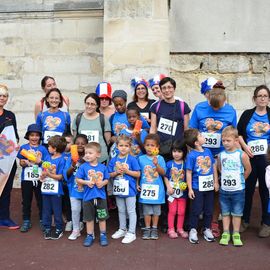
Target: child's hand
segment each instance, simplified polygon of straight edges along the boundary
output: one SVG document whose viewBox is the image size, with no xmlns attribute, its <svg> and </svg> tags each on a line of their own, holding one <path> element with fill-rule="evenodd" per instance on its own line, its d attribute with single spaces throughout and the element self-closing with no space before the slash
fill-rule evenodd
<svg viewBox="0 0 270 270">
<path fill-rule="evenodd" d="M 104 185 L 103 181 L 98 181 L 96 184 L 99 189 L 103 187 Z"/>
<path fill-rule="evenodd" d="M 23 167 L 27 167 L 30 166 L 30 161 L 29 161 L 25 159 L 21 159 L 20 161 L 20 165 Z"/>
<path fill-rule="evenodd" d="M 173 188 L 172 187 L 168 187 L 167 190 L 168 195 L 172 195 L 174 192 Z"/>
<path fill-rule="evenodd" d="M 158 160 L 156 156 L 154 156 L 153 159 L 153 163 L 156 167 L 158 164 Z"/>
<path fill-rule="evenodd" d="M 214 188 L 215 192 L 218 192 L 219 190 L 219 183 L 217 182 L 214 183 Z"/>
<path fill-rule="evenodd" d="M 40 181 L 43 182 L 44 182 L 44 181 L 48 174 L 47 171 L 42 171 L 40 177 Z"/>
<path fill-rule="evenodd" d="M 41 163 L 41 159 L 42 158 L 38 157 L 37 156 L 35 164 L 40 164 Z"/>
<path fill-rule="evenodd" d="M 137 185 L 137 189 L 140 193 L 141 189 L 140 185 Z"/>
<path fill-rule="evenodd" d="M 95 183 L 94 181 L 90 179 L 90 181 L 87 181 L 87 186 L 91 188 L 94 188 L 92 187 L 96 184 Z"/>
<path fill-rule="evenodd" d="M 189 198 L 193 200 L 195 197 L 195 195 L 193 189 L 190 189 L 188 193 Z"/>
</svg>

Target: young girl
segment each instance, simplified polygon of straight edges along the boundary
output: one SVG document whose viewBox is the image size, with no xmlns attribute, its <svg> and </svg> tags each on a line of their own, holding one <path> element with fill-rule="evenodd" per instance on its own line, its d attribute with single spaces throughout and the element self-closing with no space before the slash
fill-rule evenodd
<svg viewBox="0 0 270 270">
<path fill-rule="evenodd" d="M 80 223 L 80 215 L 82 207 L 82 202 L 84 191 L 82 187 L 77 185 L 75 178 L 76 173 L 80 165 L 84 163 L 84 159 L 83 159 L 85 151 L 84 150 L 85 146 L 88 142 L 87 136 L 83 134 L 78 134 L 75 139 L 74 142 L 77 146 L 79 156 L 79 160 L 77 162 L 73 161 L 71 156 L 67 161 L 64 170 L 64 177 L 67 182 L 69 190 L 71 207 L 72 215 L 72 226 L 73 230 L 71 234 L 68 239 L 71 240 L 76 240 L 80 235 L 80 230 L 82 227 L 82 223 Z"/>
<path fill-rule="evenodd" d="M 169 210 L 168 215 L 168 236 L 172 239 L 178 238 L 178 234 L 183 238 L 187 238 L 188 234 L 183 229 L 186 205 L 187 193 L 186 189 L 185 174 L 185 159 L 187 152 L 187 148 L 184 142 L 178 140 L 173 143 L 172 152 L 173 159 L 167 163 L 167 170 L 166 175 L 164 178 L 166 184 L 168 196 L 168 206 Z M 174 224 L 176 215 L 177 215 L 177 232 L 175 232 Z"/>
<path fill-rule="evenodd" d="M 60 109 L 63 105 L 63 97 L 59 89 L 55 88 L 48 91 L 45 97 L 46 101 L 46 105 L 49 109 L 44 112 L 40 112 L 37 117 L 36 123 L 42 130 L 43 144 L 47 145 L 49 138 L 55 135 L 60 135 L 60 136 L 64 133 L 71 133 L 70 128 L 70 117 L 69 113 L 61 111 Z"/>
<path fill-rule="evenodd" d="M 135 132 L 134 127 L 137 120 L 140 120 L 140 114 L 137 108 L 129 108 L 131 109 L 127 109 L 126 115 L 129 123 L 129 127 L 121 131 L 119 135 L 124 134 L 131 138 L 131 145 L 130 154 L 136 157 L 137 157 L 143 154 L 144 148 L 143 144 L 146 136 L 148 135 L 147 131 L 142 129 L 138 132 L 139 131 Z"/>
<path fill-rule="evenodd" d="M 19 158 L 22 169 L 21 178 L 21 184 L 23 212 L 23 223 L 19 230 L 22 232 L 26 232 L 32 227 L 31 220 L 31 209 L 33 194 L 34 192 L 39 212 L 40 226 L 42 230 L 42 207 L 41 186 L 41 182 L 39 181 L 39 177 L 41 173 L 41 160 L 47 159 L 47 157 L 49 154 L 47 150 L 44 146 L 40 145 L 41 135 L 42 135 L 41 130 L 36 124 L 30 124 L 28 128 L 24 138 L 29 141 L 29 143 L 22 145 L 20 149 L 17 157 Z M 32 153 L 36 156 L 37 160 L 36 162 L 31 162 L 21 155 L 21 151 L 24 149 Z"/>
<path fill-rule="evenodd" d="M 124 237 L 121 243 L 127 244 L 133 242 L 136 238 L 136 222 L 137 218 L 136 213 L 136 178 L 140 177 L 140 168 L 137 159 L 130 154 L 131 142 L 130 138 L 126 135 L 123 134 L 118 137 L 117 142 L 117 147 L 120 153 L 110 161 L 108 169 L 110 174 L 114 181 L 113 186 L 113 192 L 116 197 L 116 201 L 118 209 L 119 219 L 119 228 L 112 236 L 113 239 L 118 239 Z M 127 217 L 126 214 L 128 214 L 129 220 L 129 228 L 127 233 L 126 221 Z"/>
</svg>

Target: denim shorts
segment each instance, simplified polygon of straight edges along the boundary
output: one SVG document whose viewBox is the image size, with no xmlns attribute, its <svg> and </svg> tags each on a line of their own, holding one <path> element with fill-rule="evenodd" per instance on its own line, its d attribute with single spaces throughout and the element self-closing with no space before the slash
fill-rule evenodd
<svg viewBox="0 0 270 270">
<path fill-rule="evenodd" d="M 154 215 L 155 216 L 160 216 L 161 212 L 161 205 L 159 204 L 143 204 L 143 215 L 146 216 Z"/>
<path fill-rule="evenodd" d="M 220 190 L 219 195 L 219 199 L 221 208 L 221 212 L 223 216 L 229 216 L 227 215 L 237 216 L 241 217 L 243 215 L 243 211 L 245 202 L 245 190 L 236 191 L 230 192 L 232 191 L 226 191 Z"/>
</svg>

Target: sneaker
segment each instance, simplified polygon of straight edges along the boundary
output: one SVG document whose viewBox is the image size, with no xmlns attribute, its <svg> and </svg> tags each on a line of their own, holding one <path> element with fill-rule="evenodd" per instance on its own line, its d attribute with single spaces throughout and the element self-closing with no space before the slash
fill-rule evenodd
<svg viewBox="0 0 270 270">
<path fill-rule="evenodd" d="M 63 235 L 63 231 L 58 229 L 57 229 L 53 232 L 52 233 L 51 238 L 52 240 L 56 240 L 60 239 Z"/>
<path fill-rule="evenodd" d="M 158 233 L 158 229 L 156 228 L 152 228 L 151 230 L 150 239 L 153 240 L 157 240 L 159 237 Z"/>
<path fill-rule="evenodd" d="M 211 242 L 215 241 L 215 238 L 211 230 L 212 229 L 206 228 L 203 232 L 204 238 L 206 241 Z"/>
<path fill-rule="evenodd" d="M 230 238 L 230 233 L 228 232 L 223 232 L 223 233 L 219 242 L 220 245 L 227 246 L 229 244 Z"/>
<path fill-rule="evenodd" d="M 44 232 L 43 236 L 44 234 L 44 239 L 47 240 L 51 239 L 51 230 L 50 229 L 46 229 L 45 228 Z"/>
<path fill-rule="evenodd" d="M 79 229 L 80 227 L 80 231 L 82 231 L 84 228 L 84 223 L 82 222 L 80 222 Z"/>
<path fill-rule="evenodd" d="M 237 247 L 243 246 L 243 242 L 241 241 L 240 234 L 238 233 L 233 233 L 232 235 L 233 245 Z"/>
<path fill-rule="evenodd" d="M 68 240 L 75 240 L 81 235 L 79 231 L 72 231 L 71 235 L 68 237 Z"/>
<path fill-rule="evenodd" d="M 211 224 L 211 228 L 213 236 L 216 238 L 220 237 L 220 233 L 219 224 L 218 222 L 212 222 Z"/>
<path fill-rule="evenodd" d="M 31 222 L 29 221 L 31 220 L 24 220 L 22 226 L 20 227 L 20 231 L 23 232 L 28 232 L 29 230 L 32 226 Z"/>
<path fill-rule="evenodd" d="M 240 233 L 241 233 L 247 230 L 249 226 L 249 223 L 247 223 L 243 221 L 242 220 L 240 227 L 240 231 L 239 229 Z"/>
<path fill-rule="evenodd" d="M 136 240 L 136 235 L 133 233 L 127 232 L 121 242 L 124 244 L 128 244 Z"/>
<path fill-rule="evenodd" d="M 89 234 L 88 233 L 84 241 L 83 245 L 86 247 L 90 247 L 93 243 L 94 242 L 93 235 Z"/>
<path fill-rule="evenodd" d="M 150 228 L 144 228 L 143 230 L 142 239 L 145 240 L 149 240 L 151 236 L 151 232 Z"/>
<path fill-rule="evenodd" d="M 5 228 L 12 230 L 19 229 L 20 227 L 20 226 L 16 224 L 13 220 L 9 219 L 0 219 L 0 227 Z"/>
<path fill-rule="evenodd" d="M 262 224 L 262 225 L 258 234 L 258 236 L 262 238 L 266 238 L 270 236 L 270 226 L 265 224 Z"/>
<path fill-rule="evenodd" d="M 42 232 L 46 231 L 45 230 L 45 228 L 43 224 L 42 220 L 39 221 L 39 226 Z"/>
<path fill-rule="evenodd" d="M 174 239 L 178 238 L 178 234 L 176 233 L 174 229 L 168 229 L 168 235 L 170 239 Z"/>
<path fill-rule="evenodd" d="M 197 244 L 199 243 L 197 234 L 197 230 L 193 228 L 192 228 L 189 233 L 189 242 L 193 244 Z"/>
<path fill-rule="evenodd" d="M 65 229 L 65 231 L 70 232 L 68 231 L 72 231 L 72 221 L 68 221 L 66 224 Z"/>
<path fill-rule="evenodd" d="M 100 245 L 103 246 L 107 246 L 108 244 L 107 236 L 106 233 L 101 233 L 100 236 Z"/>
<path fill-rule="evenodd" d="M 126 237 L 125 236 L 127 232 L 125 230 L 119 229 L 111 236 L 113 240 L 114 239 L 118 239 L 122 237 Z"/>
<path fill-rule="evenodd" d="M 179 236 L 183 237 L 181 238 L 187 239 L 188 237 L 188 233 L 182 229 L 183 230 L 178 230 L 178 232 L 177 232 Z"/>
</svg>

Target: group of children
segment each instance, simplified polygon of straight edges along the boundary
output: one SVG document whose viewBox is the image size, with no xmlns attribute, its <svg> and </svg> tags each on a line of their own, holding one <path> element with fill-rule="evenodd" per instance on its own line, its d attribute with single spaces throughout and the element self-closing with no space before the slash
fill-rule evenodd
<svg viewBox="0 0 270 270">
<path fill-rule="evenodd" d="M 142 239 L 158 239 L 158 225 L 162 204 L 168 203 L 168 236 L 172 239 L 179 237 L 188 238 L 191 243 L 198 243 L 198 229 L 199 217 L 203 212 L 203 236 L 205 240 L 211 242 L 215 240 L 211 230 L 211 225 L 214 203 L 214 192 L 219 190 L 219 195 L 223 224 L 223 232 L 219 244 L 228 246 L 231 236 L 234 246 L 243 246 L 239 232 L 244 203 L 245 178 L 249 175 L 251 169 L 248 157 L 238 146 L 238 134 L 236 129 L 231 126 L 225 128 L 222 133 L 222 140 L 225 150 L 221 152 L 216 161 L 208 149 L 202 147 L 205 143 L 205 139 L 197 129 L 189 129 L 184 132 L 184 141 L 174 141 L 172 149 L 172 155 L 173 159 L 166 164 L 164 159 L 158 152 L 160 144 L 158 135 L 135 131 L 135 122 L 140 118 L 140 114 L 135 109 L 128 109 L 127 116 L 130 126 L 127 130 L 118 136 L 116 142 L 116 156 L 109 161 L 107 166 L 98 162 L 101 152 L 101 148 L 98 142 L 88 142 L 86 136 L 82 134 L 77 135 L 74 140 L 78 150 L 78 156 L 77 160 L 72 159 L 70 152 L 70 142 L 67 147 L 67 139 L 63 136 L 56 135 L 48 139 L 48 149 L 40 144 L 42 133 L 39 126 L 35 124 L 29 126 L 25 136 L 29 143 L 22 145 L 18 155 L 22 169 L 23 223 L 21 227 L 21 232 L 27 232 L 31 227 L 31 204 L 34 191 L 38 203 L 40 223 L 45 239 L 58 239 L 63 235 L 62 196 L 64 195 L 63 184 L 67 186 L 70 199 L 73 229 L 69 239 L 74 240 L 79 238 L 83 220 L 86 224 L 87 235 L 83 244 L 87 247 L 91 246 L 95 240 L 94 225 L 98 220 L 100 232 L 100 244 L 104 246 L 108 245 L 106 230 L 106 221 L 109 217 L 107 205 L 106 185 L 111 182 L 118 210 L 119 220 L 119 228 L 112 236 L 113 240 L 122 238 L 122 243 L 127 244 L 133 242 L 136 238 L 136 227 L 137 219 L 136 206 L 142 209 L 145 223 L 142 234 Z M 187 207 L 188 197 L 191 202 L 189 213 L 189 233 L 184 230 L 184 221 Z M 30 161 L 21 153 L 24 148 L 36 156 L 35 160 Z M 218 180 L 218 170 L 221 175 L 220 184 Z M 230 234 L 230 226 L 232 222 L 233 234 Z M 56 230 L 51 230 L 54 222 Z"/>
</svg>

